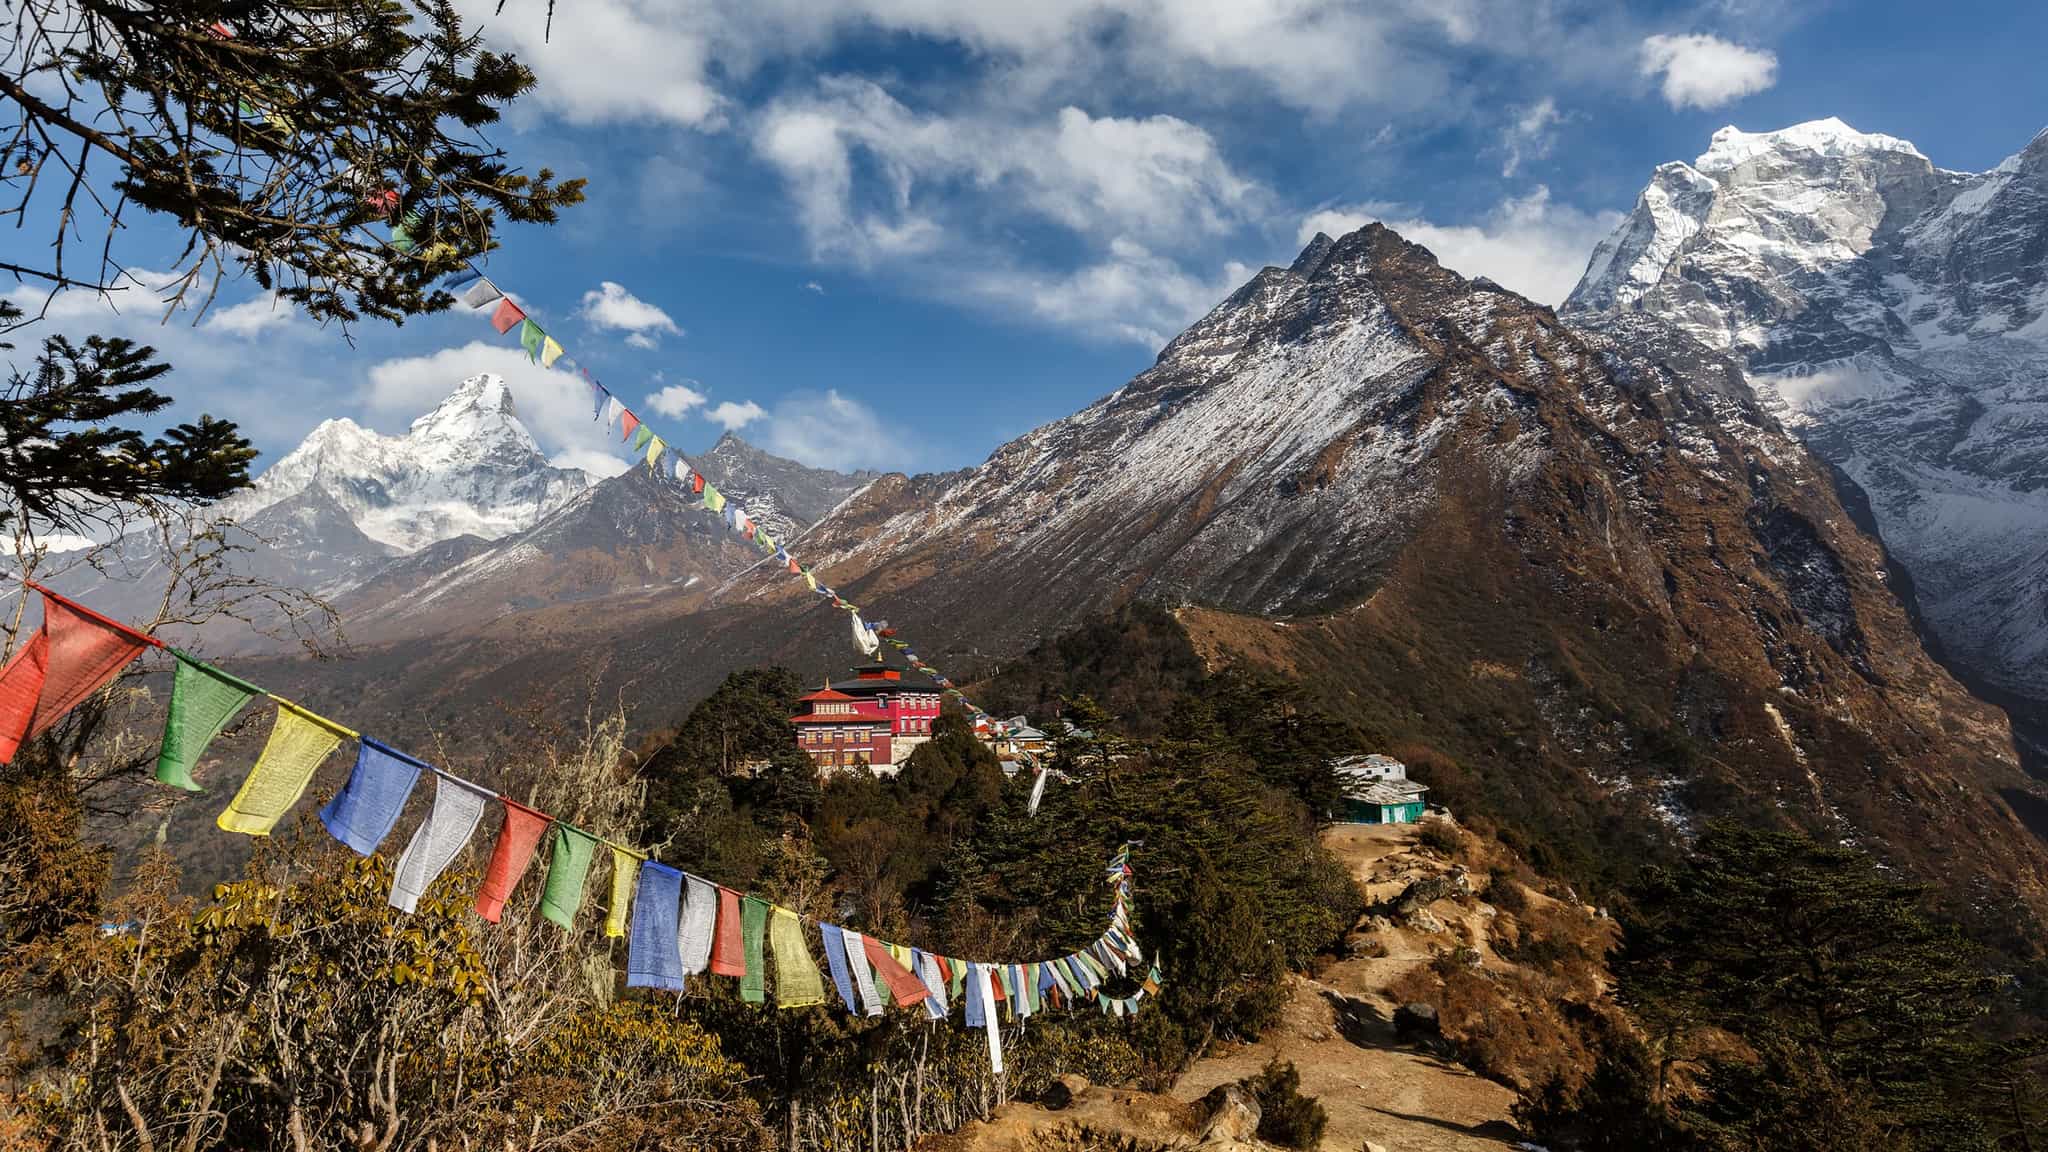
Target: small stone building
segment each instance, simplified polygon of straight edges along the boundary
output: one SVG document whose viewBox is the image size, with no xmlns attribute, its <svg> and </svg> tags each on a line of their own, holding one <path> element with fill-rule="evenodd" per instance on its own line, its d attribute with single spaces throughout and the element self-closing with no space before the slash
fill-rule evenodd
<svg viewBox="0 0 2048 1152">
<path fill-rule="evenodd" d="M 1334 816 L 1339 822 L 1369 824 L 1413 823 L 1419 819 L 1427 806 L 1422 796 L 1428 791 L 1426 786 L 1408 779 L 1405 765 L 1398 760 L 1378 754 L 1344 757 L 1330 763 L 1343 788 L 1343 798 Z"/>
</svg>

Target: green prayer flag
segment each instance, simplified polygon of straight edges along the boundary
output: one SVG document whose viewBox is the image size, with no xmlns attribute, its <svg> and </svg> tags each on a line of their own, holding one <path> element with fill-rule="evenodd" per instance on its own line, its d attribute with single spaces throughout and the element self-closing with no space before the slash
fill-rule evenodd
<svg viewBox="0 0 2048 1152">
<path fill-rule="evenodd" d="M 741 984 L 741 995 L 744 1002 L 761 1003 L 765 1001 L 765 966 L 763 950 L 764 938 L 770 905 L 765 901 L 753 896 L 745 896 L 742 901 L 741 922 L 745 972 Z"/>
<path fill-rule="evenodd" d="M 570 929 L 584 897 L 588 871 L 593 862 L 598 842 L 593 837 L 558 821 L 551 830 L 552 849 L 541 902 L 541 912 L 545 918 L 565 929 Z"/>
<path fill-rule="evenodd" d="M 643 423 L 636 429 L 631 447 L 636 454 L 646 447 L 653 438 L 654 434 L 648 426 Z"/>
<path fill-rule="evenodd" d="M 959 999 L 963 994 L 966 971 L 966 965 L 964 961 L 949 958 L 948 965 L 950 972 L 950 998 Z"/>
<path fill-rule="evenodd" d="M 530 319 L 523 319 L 520 324 L 519 337 L 522 347 L 532 360 L 539 361 L 546 336 L 544 330 Z"/>
<path fill-rule="evenodd" d="M 174 650 L 176 664 L 171 697 L 155 773 L 158 782 L 191 791 L 201 791 L 191 772 L 208 745 L 259 690 Z"/>
</svg>

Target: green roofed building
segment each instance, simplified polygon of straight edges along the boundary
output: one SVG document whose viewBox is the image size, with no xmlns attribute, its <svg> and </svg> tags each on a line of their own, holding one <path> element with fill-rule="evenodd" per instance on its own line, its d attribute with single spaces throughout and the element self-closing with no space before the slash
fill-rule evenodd
<svg viewBox="0 0 2048 1152">
<path fill-rule="evenodd" d="M 1345 757 L 1330 763 L 1342 783 L 1344 795 L 1334 815 L 1338 822 L 1368 824 L 1413 823 L 1420 819 L 1426 807 L 1423 797 L 1428 787 L 1407 778 L 1405 765 L 1390 757 L 1375 754 Z"/>
</svg>

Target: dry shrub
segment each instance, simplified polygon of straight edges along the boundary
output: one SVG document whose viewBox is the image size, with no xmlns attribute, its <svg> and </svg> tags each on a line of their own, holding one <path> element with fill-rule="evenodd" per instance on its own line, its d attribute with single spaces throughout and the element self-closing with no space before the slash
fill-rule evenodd
<svg viewBox="0 0 2048 1152">
<path fill-rule="evenodd" d="M 1559 998 L 1565 990 L 1561 982 L 1521 972 L 1494 973 L 1442 959 L 1426 968 L 1419 967 L 1394 980 L 1388 991 L 1398 1002 L 1424 1002 L 1436 1008 L 1440 1030 L 1460 1061 L 1485 1076 L 1522 1090 L 1558 1078 L 1571 1085 L 1581 1082 L 1594 1063 L 1578 1025 L 1568 1019 Z"/>
</svg>

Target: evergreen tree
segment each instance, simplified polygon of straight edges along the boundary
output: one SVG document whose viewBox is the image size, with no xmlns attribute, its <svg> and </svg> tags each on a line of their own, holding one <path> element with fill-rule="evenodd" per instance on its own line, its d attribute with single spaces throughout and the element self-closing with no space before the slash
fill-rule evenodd
<svg viewBox="0 0 2048 1152">
<path fill-rule="evenodd" d="M 186 234 L 172 297 L 208 299 L 221 274 L 236 267 L 316 319 L 401 318 L 454 303 L 436 282 L 493 246 L 497 218 L 544 223 L 581 198 L 581 180 L 557 183 L 549 170 L 522 176 L 479 134 L 535 82 L 531 72 L 510 56 L 481 50 L 448 0 L 341 0 L 316 5 L 277 0 L 153 4 L 127 0 L 15 5 L 0 68 L 10 127 L 0 130 L 0 179 L 18 198 L 9 209 L 21 222 L 39 214 L 50 221 L 53 239 L 47 264 L 0 263 L 0 269 L 51 284 L 119 291 L 123 277 L 114 246 L 134 208 L 166 217 Z M 83 232 L 94 215 L 105 223 L 106 243 L 92 243 Z M 69 248 L 85 240 L 94 260 L 65 260 Z M 387 221 L 403 230 L 387 243 Z"/>
</svg>

